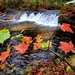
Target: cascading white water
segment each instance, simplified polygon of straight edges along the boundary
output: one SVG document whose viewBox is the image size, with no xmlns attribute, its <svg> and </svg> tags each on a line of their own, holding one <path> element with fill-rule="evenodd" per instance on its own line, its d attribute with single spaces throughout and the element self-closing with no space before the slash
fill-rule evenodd
<svg viewBox="0 0 75 75">
<path fill-rule="evenodd" d="M 58 26 L 59 24 L 58 25 L 58 20 L 59 10 L 50 10 L 46 11 L 27 11 L 22 13 L 24 14 L 20 14 L 22 15 L 18 18 L 20 19 L 16 19 L 16 18 L 19 14 L 17 13 L 19 13 L 18 11 L 15 15 L 13 11 L 12 11 L 8 13 L 1 16 L 0 17 L 0 21 L 7 22 L 11 23 L 10 22 L 14 23 L 27 22 L 25 21 L 29 22 L 33 22 L 39 25 L 46 26 L 55 27 L 53 26 Z M 4 18 L 10 15 L 11 14 L 13 14 L 11 12 L 13 12 L 14 16 L 11 20 L 5 20 Z"/>
<path fill-rule="evenodd" d="M 22 14 L 19 20 L 16 21 L 18 22 L 22 22 L 27 21 L 32 22 L 45 26 L 49 26 L 53 27 L 54 26 L 58 26 L 58 17 L 59 11 L 55 10 L 50 10 L 52 11 L 39 12 L 38 11 L 35 15 L 35 12 L 32 12 L 29 14 L 25 12 L 26 13 Z"/>
</svg>

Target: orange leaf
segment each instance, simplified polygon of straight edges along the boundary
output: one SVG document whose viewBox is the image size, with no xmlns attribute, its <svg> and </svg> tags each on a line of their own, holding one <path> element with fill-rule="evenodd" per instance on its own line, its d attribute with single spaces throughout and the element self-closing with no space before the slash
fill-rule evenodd
<svg viewBox="0 0 75 75">
<path fill-rule="evenodd" d="M 1 52 L 0 59 L 1 63 L 5 62 L 6 58 L 9 56 L 9 52 Z"/>
<path fill-rule="evenodd" d="M 35 37 L 36 41 L 37 42 L 41 42 L 43 40 L 41 38 L 43 37 L 39 34 Z"/>
<path fill-rule="evenodd" d="M 36 75 L 43 75 L 43 72 L 40 72 Z"/>
<path fill-rule="evenodd" d="M 17 51 L 18 51 L 23 54 L 28 50 L 29 45 L 31 41 L 31 37 L 28 37 L 26 36 L 22 38 L 22 44 L 16 45 L 18 46 L 13 46 L 16 50 Z"/>
<path fill-rule="evenodd" d="M 37 40 L 32 44 L 34 44 L 33 49 L 36 50 L 41 48 L 41 43 L 42 39 L 41 38 L 42 36 L 38 34 L 35 38 Z"/>
<path fill-rule="evenodd" d="M 34 43 L 33 49 L 36 50 L 41 48 L 41 43 L 40 42 L 38 43 Z"/>
<path fill-rule="evenodd" d="M 6 64 L 0 64 L 0 70 L 4 69 L 5 65 Z"/>
<path fill-rule="evenodd" d="M 69 43 L 61 41 L 60 42 L 61 46 L 57 47 L 63 50 L 61 51 L 65 51 L 63 52 L 67 53 L 72 50 L 73 50 L 74 46 L 71 40 Z"/>
<path fill-rule="evenodd" d="M 31 41 L 31 37 L 28 37 L 26 36 L 22 38 L 22 44 L 25 44 L 29 45 Z"/>
<path fill-rule="evenodd" d="M 72 29 L 70 28 L 70 24 L 63 23 L 60 27 L 61 30 L 65 32 L 66 31 L 72 33 L 74 33 Z"/>
<path fill-rule="evenodd" d="M 29 46 L 30 45 L 23 44 L 19 44 L 21 45 L 13 46 L 16 50 L 17 51 L 18 51 L 23 54 L 26 52 Z"/>
</svg>

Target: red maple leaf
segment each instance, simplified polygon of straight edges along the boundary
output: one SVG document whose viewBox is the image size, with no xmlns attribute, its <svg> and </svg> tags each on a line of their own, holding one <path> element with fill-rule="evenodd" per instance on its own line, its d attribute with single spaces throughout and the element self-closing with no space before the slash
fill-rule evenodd
<svg viewBox="0 0 75 75">
<path fill-rule="evenodd" d="M 70 24 L 63 23 L 60 27 L 61 30 L 65 32 L 66 31 L 72 33 L 74 33 L 72 29 L 70 28 Z"/>
<path fill-rule="evenodd" d="M 24 44 L 20 44 L 16 46 L 12 46 L 17 50 L 15 51 L 18 51 L 23 54 L 26 52 L 29 46 L 29 45 Z"/>
<path fill-rule="evenodd" d="M 28 36 L 22 38 L 22 44 L 16 45 L 18 46 L 12 46 L 16 49 L 15 50 L 23 54 L 27 51 L 30 44 L 31 38 L 32 37 L 26 37 Z"/>
<path fill-rule="evenodd" d="M 0 58 L 1 64 L 5 62 L 6 58 L 9 56 L 9 52 L 1 52 Z"/>
<path fill-rule="evenodd" d="M 74 47 L 74 46 L 71 40 L 69 43 L 61 41 L 60 42 L 60 46 L 57 48 L 59 48 L 66 53 L 67 53 L 75 48 Z"/>
</svg>

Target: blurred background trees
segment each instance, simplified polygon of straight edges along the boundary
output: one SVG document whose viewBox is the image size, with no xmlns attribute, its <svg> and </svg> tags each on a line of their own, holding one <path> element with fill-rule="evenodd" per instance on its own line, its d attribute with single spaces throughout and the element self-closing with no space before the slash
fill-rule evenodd
<svg viewBox="0 0 75 75">
<path fill-rule="evenodd" d="M 46 8 L 46 9 L 52 6 L 52 8 L 56 8 L 59 7 L 64 6 L 65 3 L 71 0 L 0 0 L 0 3 L 1 1 L 6 8 L 7 9 L 19 9 L 26 10 L 27 9 L 28 11 L 29 8 L 34 10 L 35 7 L 35 9 L 42 8 Z"/>
</svg>

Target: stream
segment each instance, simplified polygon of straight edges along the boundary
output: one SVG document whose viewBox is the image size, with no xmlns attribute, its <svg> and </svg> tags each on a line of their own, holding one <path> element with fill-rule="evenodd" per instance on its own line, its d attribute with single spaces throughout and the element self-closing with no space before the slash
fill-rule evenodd
<svg viewBox="0 0 75 75">
<path fill-rule="evenodd" d="M 51 35 L 52 37 L 53 32 L 57 30 L 59 28 L 60 24 L 59 25 L 58 20 L 59 10 L 55 10 L 39 11 L 16 11 L 12 10 L 6 13 L 1 16 L 0 17 L 0 29 L 2 29 L 6 28 L 13 32 L 14 30 L 14 32 L 19 31 L 20 31 L 24 30 L 28 32 L 24 33 L 24 35 L 31 36 L 31 35 L 34 36 L 36 36 L 32 34 L 36 33 L 34 34 L 40 34 L 44 37 L 42 38 L 48 38 L 48 40 Z M 28 53 L 28 57 L 26 57 L 20 54 L 16 54 L 12 53 L 14 54 L 12 55 L 8 58 L 7 63 L 12 64 L 14 64 L 15 65 L 17 69 L 16 68 L 17 75 L 20 75 L 19 72 L 20 69 L 26 69 L 27 65 L 32 63 L 32 67 L 34 68 L 36 66 L 34 66 L 38 61 L 42 62 L 46 62 L 48 58 L 51 58 L 51 55 L 49 51 L 41 51 L 43 50 L 33 53 Z M 18 41 L 14 39 L 14 40 L 11 41 L 11 39 L 8 43 L 8 44 L 13 45 L 15 45 Z M 14 49 L 11 50 L 14 51 Z M 8 69 L 10 72 L 9 68 Z M 13 75 L 15 74 L 10 74 Z"/>
</svg>

